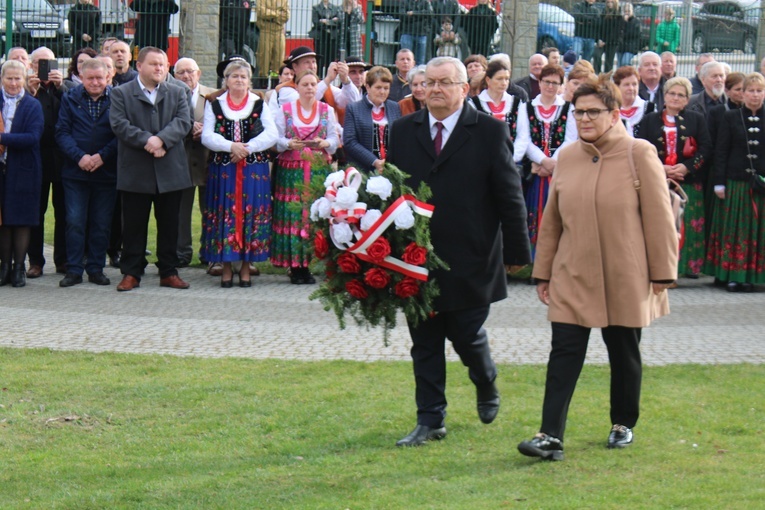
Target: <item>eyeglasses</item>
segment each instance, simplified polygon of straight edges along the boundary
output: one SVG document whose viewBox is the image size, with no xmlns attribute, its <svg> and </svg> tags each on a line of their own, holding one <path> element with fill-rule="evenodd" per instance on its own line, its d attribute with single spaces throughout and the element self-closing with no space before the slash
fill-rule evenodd
<svg viewBox="0 0 765 510">
<path fill-rule="evenodd" d="M 605 109 L 593 109 L 583 110 L 577 109 L 573 110 L 573 115 L 576 120 L 582 120 L 585 114 L 587 114 L 587 117 L 591 120 L 596 120 L 599 116 L 601 112 L 609 112 L 613 110 L 607 108 Z"/>
<path fill-rule="evenodd" d="M 437 85 L 441 88 L 445 88 L 457 85 L 462 85 L 464 82 L 457 82 L 441 80 L 425 80 L 425 87 L 430 89 L 435 87 Z"/>
<path fill-rule="evenodd" d="M 539 82 L 547 86 L 553 86 L 558 87 L 562 84 L 559 82 L 552 81 L 546 80 L 542 80 Z"/>
<path fill-rule="evenodd" d="M 686 98 L 687 96 L 686 94 L 674 92 L 668 92 L 664 95 L 668 97 L 681 98 Z"/>
<path fill-rule="evenodd" d="M 181 76 L 182 75 L 197 73 L 198 69 L 187 69 L 189 70 L 185 70 L 175 71 L 175 75 Z"/>
</svg>

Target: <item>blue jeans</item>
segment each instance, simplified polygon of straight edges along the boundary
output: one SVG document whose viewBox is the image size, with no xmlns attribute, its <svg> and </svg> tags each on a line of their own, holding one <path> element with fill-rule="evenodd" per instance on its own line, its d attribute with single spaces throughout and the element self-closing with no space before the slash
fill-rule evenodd
<svg viewBox="0 0 765 510">
<path fill-rule="evenodd" d="M 401 49 L 408 49 L 412 51 L 414 55 L 416 65 L 423 65 L 427 63 L 426 54 L 427 36 L 416 36 L 409 34 L 403 34 L 400 38 L 400 45 Z"/>
<path fill-rule="evenodd" d="M 576 37 L 574 39 L 574 51 L 584 60 L 592 62 L 593 53 L 594 53 L 595 40 L 586 38 Z"/>
<path fill-rule="evenodd" d="M 619 59 L 619 62 L 620 66 L 626 66 L 631 65 L 631 62 L 634 56 L 634 54 L 629 52 L 624 52 L 620 55 Z"/>
<path fill-rule="evenodd" d="M 62 180 L 64 186 L 67 224 L 66 232 L 67 260 L 67 272 L 81 275 L 85 269 L 88 274 L 102 273 L 105 266 L 106 252 L 108 246 L 112 219 L 117 194 L 116 183 L 99 182 L 69 179 Z M 87 266 L 82 265 L 87 243 Z"/>
</svg>

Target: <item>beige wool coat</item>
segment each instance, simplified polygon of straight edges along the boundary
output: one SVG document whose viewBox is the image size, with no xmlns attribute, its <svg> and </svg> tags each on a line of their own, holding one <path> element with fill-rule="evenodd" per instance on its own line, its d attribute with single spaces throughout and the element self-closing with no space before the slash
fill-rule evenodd
<svg viewBox="0 0 765 510">
<path fill-rule="evenodd" d="M 634 140 L 633 159 L 641 186 L 638 192 L 634 186 L 628 160 L 629 137 L 622 123 L 618 123 L 593 144 L 580 140 L 561 150 L 544 212 L 536 249 L 533 278 L 549 281 L 550 301 L 548 315 L 550 321 L 590 327 L 622 326 L 627 327 L 646 327 L 655 319 L 669 313 L 668 293 L 653 294 L 651 282 L 675 280 L 677 276 L 678 240 L 671 209 L 665 173 L 655 148 L 645 140 Z"/>
</svg>

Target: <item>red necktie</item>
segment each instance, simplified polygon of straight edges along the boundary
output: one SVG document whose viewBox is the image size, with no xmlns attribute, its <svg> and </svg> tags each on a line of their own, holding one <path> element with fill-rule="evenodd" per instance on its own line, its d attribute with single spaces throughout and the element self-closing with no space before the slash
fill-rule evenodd
<svg viewBox="0 0 765 510">
<path fill-rule="evenodd" d="M 436 122 L 435 124 L 437 131 L 435 136 L 434 141 L 435 152 L 437 156 L 441 154 L 440 153 L 442 148 L 442 132 L 444 125 L 440 122 Z"/>
</svg>

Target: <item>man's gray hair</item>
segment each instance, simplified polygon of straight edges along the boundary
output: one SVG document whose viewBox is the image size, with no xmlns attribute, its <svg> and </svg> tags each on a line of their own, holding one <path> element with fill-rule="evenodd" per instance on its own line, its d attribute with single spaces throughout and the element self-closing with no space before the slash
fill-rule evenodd
<svg viewBox="0 0 765 510">
<path fill-rule="evenodd" d="M 647 52 L 642 53 L 638 60 L 638 67 L 642 67 L 645 58 L 648 57 L 654 57 L 660 61 L 661 60 L 660 56 L 656 53 L 651 51 L 645 51 Z"/>
<path fill-rule="evenodd" d="M 457 78 L 460 83 L 468 83 L 467 73 L 466 68 L 462 62 L 458 58 L 442 56 L 444 57 L 435 57 L 429 61 L 426 67 L 428 68 L 435 67 L 439 67 L 448 64 L 452 64 L 457 72 Z"/>
<path fill-rule="evenodd" d="M 176 68 L 179 64 L 184 63 L 188 63 L 192 66 L 192 70 L 197 71 L 199 70 L 199 66 L 195 60 L 189 57 L 183 57 L 179 59 L 178 59 L 175 64 Z"/>
<path fill-rule="evenodd" d="M 714 55 L 711 53 L 702 53 L 697 57 L 696 61 L 696 65 L 697 65 L 701 64 L 702 60 L 705 60 L 710 59 L 714 60 Z"/>
<path fill-rule="evenodd" d="M 511 59 L 509 55 L 505 53 L 496 53 L 489 58 L 488 62 L 491 62 L 496 60 L 500 60 L 504 62 L 508 67 L 510 69 L 512 68 Z"/>
<path fill-rule="evenodd" d="M 420 74 L 424 75 L 426 70 L 426 65 L 419 65 L 414 67 L 408 72 L 406 77 L 407 81 L 410 85 L 416 76 Z"/>
<path fill-rule="evenodd" d="M 703 64 L 699 72 L 699 79 L 703 81 L 706 77 L 716 69 L 722 69 L 725 74 L 727 75 L 726 71 L 725 64 L 715 61 L 711 61 Z"/>
<path fill-rule="evenodd" d="M 35 60 L 36 56 L 44 52 L 50 52 L 50 54 L 54 55 L 54 59 L 55 57 L 55 53 L 49 48 L 45 46 L 41 46 L 32 51 L 32 52 L 29 56 L 31 60 Z"/>
<path fill-rule="evenodd" d="M 84 73 L 84 71 L 91 69 L 96 69 L 101 70 L 107 73 L 109 72 L 106 64 L 103 60 L 96 58 L 86 59 L 81 65 L 80 63 L 81 72 L 80 74 Z"/>
</svg>

